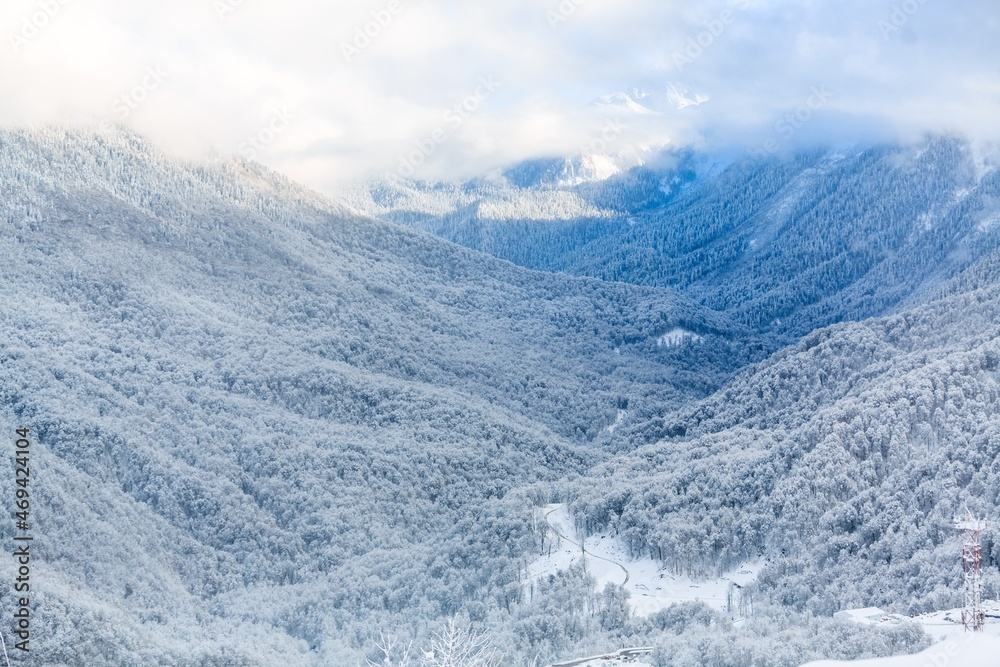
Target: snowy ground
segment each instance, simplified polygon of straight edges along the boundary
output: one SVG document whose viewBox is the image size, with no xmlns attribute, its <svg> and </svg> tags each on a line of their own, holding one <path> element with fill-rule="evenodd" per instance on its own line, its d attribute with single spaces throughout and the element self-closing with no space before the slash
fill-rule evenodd
<svg viewBox="0 0 1000 667">
<path fill-rule="evenodd" d="M 962 636 L 936 645 L 928 650 L 916 655 L 889 658 L 847 662 L 825 661 L 810 663 L 804 667 L 996 667 L 1000 662 L 1000 639 L 989 636 L 980 636 L 974 637 Z"/>
<path fill-rule="evenodd" d="M 966 635 L 961 619 L 961 609 L 956 609 L 919 615 L 905 620 L 915 622 L 921 625 L 934 641 L 959 640 L 964 640 Z M 1000 601 L 994 601 L 986 600 L 983 604 L 986 615 L 986 625 L 984 635 L 1000 638 Z M 1000 665 L 1000 658 L 998 658 L 996 664 Z"/>
<path fill-rule="evenodd" d="M 638 661 L 627 661 L 613 655 L 592 658 L 581 662 L 572 661 L 568 663 L 556 663 L 555 667 L 647 667 L 652 667 L 649 663 Z"/>
<path fill-rule="evenodd" d="M 921 625 L 937 644 L 927 651 L 916 655 L 873 660 L 847 662 L 827 661 L 810 663 L 804 667 L 997 667 L 1000 663 L 1000 601 L 984 601 L 983 605 L 987 616 L 983 635 L 973 636 L 966 632 L 961 621 L 961 609 L 928 613 L 910 617 L 887 615 L 884 620 L 870 623 L 877 626 L 912 622 Z"/>
<path fill-rule="evenodd" d="M 638 616 L 647 616 L 682 601 L 700 600 L 726 613 L 730 584 L 745 585 L 755 580 L 762 562 L 748 563 L 719 579 L 707 581 L 695 580 L 671 574 L 660 562 L 649 559 L 629 560 L 627 548 L 618 540 L 607 533 L 588 537 L 585 544 L 587 571 L 598 580 L 598 590 L 609 582 L 623 584 L 630 593 L 633 611 Z M 529 566 L 529 574 L 534 579 L 556 573 L 580 562 L 582 556 L 579 538 L 564 505 L 549 505 L 540 511 L 558 536 L 558 547 L 553 547 L 551 554 L 540 557 Z"/>
<path fill-rule="evenodd" d="M 754 581 L 763 561 L 747 563 L 733 572 L 713 581 L 694 580 L 672 574 L 657 561 L 649 559 L 630 560 L 625 546 L 610 534 L 599 534 L 586 538 L 584 555 L 579 537 L 565 506 L 556 504 L 541 508 L 540 514 L 553 530 L 557 545 L 547 554 L 535 560 L 529 567 L 530 578 L 537 579 L 567 569 L 585 557 L 588 572 L 597 579 L 599 590 L 609 583 L 623 584 L 630 593 L 633 612 L 639 616 L 646 616 L 682 601 L 700 600 L 726 613 L 730 584 L 745 585 Z M 806 667 L 987 667 L 999 667 L 1000 658 L 1000 601 L 984 601 L 987 618 L 985 636 L 970 641 L 962 626 L 960 609 L 923 614 L 911 618 L 892 614 L 874 625 L 912 622 L 920 624 L 938 645 L 919 655 L 858 662 L 827 662 L 812 663 Z M 620 665 L 650 667 L 644 662 L 626 662 L 610 654 L 574 663 L 574 667 L 614 667 Z"/>
</svg>

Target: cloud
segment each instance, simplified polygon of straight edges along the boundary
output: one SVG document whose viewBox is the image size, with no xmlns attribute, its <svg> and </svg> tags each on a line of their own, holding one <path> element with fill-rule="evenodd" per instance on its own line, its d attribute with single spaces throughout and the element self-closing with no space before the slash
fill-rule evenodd
<svg viewBox="0 0 1000 667">
<path fill-rule="evenodd" d="M 846 142 L 915 137 L 926 132 L 956 131 L 989 141 L 999 140 L 1000 86 L 998 20 L 989 0 L 719 0 L 697 3 L 656 0 L 389 0 L 321 2 L 317 0 L 176 0 L 170 3 L 136 3 L 123 0 L 7 0 L 0 11 L 1 124 L 117 122 L 145 133 L 167 150 L 191 156 L 209 151 L 238 154 L 254 144 L 254 157 L 318 189 L 331 191 L 344 181 L 394 170 L 424 148 L 416 176 L 427 178 L 461 177 L 532 156 L 571 154 L 598 142 L 609 121 L 625 127 L 608 149 L 624 151 L 667 142 L 710 148 L 774 145 L 781 151 L 814 141 Z M 592 104 L 594 100 L 619 92 L 636 105 Z M 476 94 L 485 76 L 503 84 L 485 96 Z M 292 120 L 277 133 L 270 128 L 276 113 Z M 831 93 L 816 105 L 817 87 Z M 150 70 L 165 73 L 153 83 Z"/>
</svg>

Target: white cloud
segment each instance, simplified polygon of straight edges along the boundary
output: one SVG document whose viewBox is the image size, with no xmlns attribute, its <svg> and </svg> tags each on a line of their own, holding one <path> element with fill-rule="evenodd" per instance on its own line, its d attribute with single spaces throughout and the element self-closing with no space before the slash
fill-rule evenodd
<svg viewBox="0 0 1000 667">
<path fill-rule="evenodd" d="M 138 3 L 121 0 L 7 0 L 0 11 L 1 124 L 125 122 L 172 151 L 193 155 L 208 149 L 236 154 L 248 137 L 258 136 L 276 111 L 286 110 L 296 119 L 258 153 L 257 159 L 315 187 L 328 190 L 341 181 L 394 169 L 430 133 L 444 125 L 448 136 L 424 162 L 418 175 L 429 178 L 468 175 L 511 161 L 540 154 L 573 153 L 599 136 L 611 110 L 589 104 L 602 95 L 639 88 L 655 93 L 641 104 L 689 90 L 657 113 L 625 118 L 619 149 L 668 141 L 706 146 L 735 143 L 753 148 L 770 139 L 792 146 L 821 139 L 847 141 L 952 130 L 991 140 L 999 140 L 1000 90 L 998 20 L 988 0 L 719 0 L 695 3 L 654 0 L 482 0 L 473 4 L 446 0 L 345 1 L 264 0 L 179 0 L 169 3 Z M 491 76 L 504 84 L 456 127 L 444 121 L 446 111 L 474 94 L 480 78 Z M 834 95 L 789 137 L 781 119 L 807 104 L 815 86 L 826 86 Z M 169 75 L 121 118 L 114 103 L 141 85 L 149 67 L 160 67 Z M 348 62 L 343 50 L 367 24 L 373 36 Z M 218 1 L 233 6 L 221 19 L 217 13 Z"/>
</svg>

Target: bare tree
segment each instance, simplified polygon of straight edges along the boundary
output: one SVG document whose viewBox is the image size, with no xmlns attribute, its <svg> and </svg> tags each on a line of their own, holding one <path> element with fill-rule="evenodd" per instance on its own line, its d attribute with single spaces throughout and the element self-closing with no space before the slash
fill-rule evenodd
<svg viewBox="0 0 1000 667">
<path fill-rule="evenodd" d="M 419 667 L 499 667 L 504 656 L 491 643 L 485 632 L 475 632 L 459 623 L 458 619 L 453 617 L 447 623 L 442 631 L 433 635 L 429 650 L 424 651 L 419 663 Z M 378 663 L 367 658 L 367 667 L 417 667 L 414 661 L 412 642 L 404 644 L 396 638 L 387 636 L 380 632 L 376 645 L 383 657 Z"/>
<path fill-rule="evenodd" d="M 368 667 L 410 667 L 411 663 L 411 659 L 412 641 L 404 644 L 396 638 L 392 637 L 388 637 L 380 630 L 379 638 L 376 642 L 376 647 L 383 653 L 383 660 L 380 662 L 373 662 L 369 659 L 366 659 Z"/>
<path fill-rule="evenodd" d="M 425 653 L 421 663 L 421 667 L 499 667 L 503 657 L 491 644 L 488 637 L 485 633 L 473 631 L 464 627 L 453 617 L 448 622 L 444 630 L 434 635 L 430 650 Z"/>
</svg>

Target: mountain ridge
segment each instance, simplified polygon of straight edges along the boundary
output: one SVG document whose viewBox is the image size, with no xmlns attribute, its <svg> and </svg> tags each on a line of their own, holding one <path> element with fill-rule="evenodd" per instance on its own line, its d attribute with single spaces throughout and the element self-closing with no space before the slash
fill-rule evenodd
<svg viewBox="0 0 1000 667">
<path fill-rule="evenodd" d="M 398 209 L 373 212 L 531 268 L 631 283 L 674 287 L 712 310 L 725 311 L 756 332 L 778 334 L 784 343 L 830 323 L 885 314 L 906 301 L 915 290 L 932 291 L 996 246 L 997 162 L 959 137 L 931 137 L 917 145 L 886 145 L 806 152 L 793 157 L 723 162 L 721 171 L 705 156 L 675 151 L 667 167 L 641 166 L 608 181 L 559 190 L 582 200 L 576 211 L 601 210 L 560 220 L 531 218 L 516 210 L 502 219 L 483 217 L 481 209 L 457 208 L 448 213 L 409 215 Z M 422 183 L 398 185 L 427 193 Z M 463 190 L 474 199 L 475 181 Z M 496 186 L 480 194 L 494 198 Z M 354 191 L 352 202 L 364 202 Z"/>
<path fill-rule="evenodd" d="M 628 616 L 628 589 L 596 592 L 586 572 L 570 571 L 532 582 L 527 574 L 532 557 L 558 546 L 535 509 L 556 501 L 572 507 L 579 534 L 611 530 L 632 550 L 692 576 L 716 573 L 751 556 L 768 560 L 750 595 L 763 610 L 744 635 L 763 646 L 787 629 L 787 613 L 804 614 L 827 639 L 844 630 L 823 617 L 845 605 L 879 604 L 908 611 L 952 607 L 961 573 L 943 524 L 963 501 L 984 512 L 998 504 L 998 252 L 990 221 L 997 172 L 978 172 L 961 145 L 939 139 L 916 158 L 872 149 L 841 156 L 819 151 L 784 162 L 718 164 L 681 154 L 666 171 L 640 167 L 621 182 L 574 186 L 581 201 L 636 204 L 629 217 L 601 220 L 602 232 L 673 243 L 695 272 L 683 278 L 686 291 L 532 270 L 385 220 L 364 216 L 244 161 L 189 164 L 168 159 L 135 134 L 45 129 L 0 133 L 0 290 L 0 412 L 5 428 L 32 428 L 36 526 L 46 545 L 36 564 L 44 584 L 35 601 L 40 665 L 323 665 L 378 660 L 379 629 L 424 645 L 449 616 L 490 632 L 515 661 L 526 663 L 625 638 L 639 645 L 731 641 L 732 625 L 695 605 L 640 619 Z M 874 203 L 862 218 L 841 220 L 830 213 L 871 172 L 904 197 L 884 204 L 894 222 L 882 226 Z M 835 657 L 922 647 L 920 632 L 859 629 Z M 856 281 L 815 282 L 816 268 L 855 257 L 872 265 Z M 745 317 L 776 296 L 785 289 L 794 303 L 787 327 Z M 910 276 L 906 268 L 965 244 L 969 256 Z M 597 238 L 541 249 L 525 235 L 542 258 L 595 251 Z M 656 243 L 632 257 L 637 280 L 657 277 Z M 878 315 L 850 320 L 847 307 L 863 297 Z M 755 237 L 767 251 L 763 261 L 741 250 Z M 864 290 L 883 276 L 898 278 L 885 293 Z M 985 556 L 996 563 L 998 538 L 989 532 Z M 806 272 L 798 274 L 792 240 L 800 241 Z M 935 213 L 917 221 L 909 197 Z M 810 284 L 833 289 L 796 302 Z"/>
<path fill-rule="evenodd" d="M 362 658 L 379 623 L 408 628 L 410 618 L 426 619 L 417 631 L 480 600 L 480 620 L 522 600 L 519 557 L 535 540 L 525 485 L 558 478 L 604 457 L 617 436 L 607 430 L 626 401 L 637 416 L 706 395 L 728 375 L 741 328 L 668 290 L 617 285 L 532 272 L 393 224 L 353 217 L 347 210 L 249 162 L 185 165 L 168 159 L 133 134 L 37 130 L 0 133 L 2 280 L 0 375 L 4 425 L 30 428 L 36 441 L 34 508 L 38 533 L 48 545 L 36 564 L 46 584 L 36 599 L 38 658 L 45 664 L 274 664 L 313 664 Z M 699 330 L 716 361 L 657 346 L 656 338 L 677 325 Z"/>
</svg>

